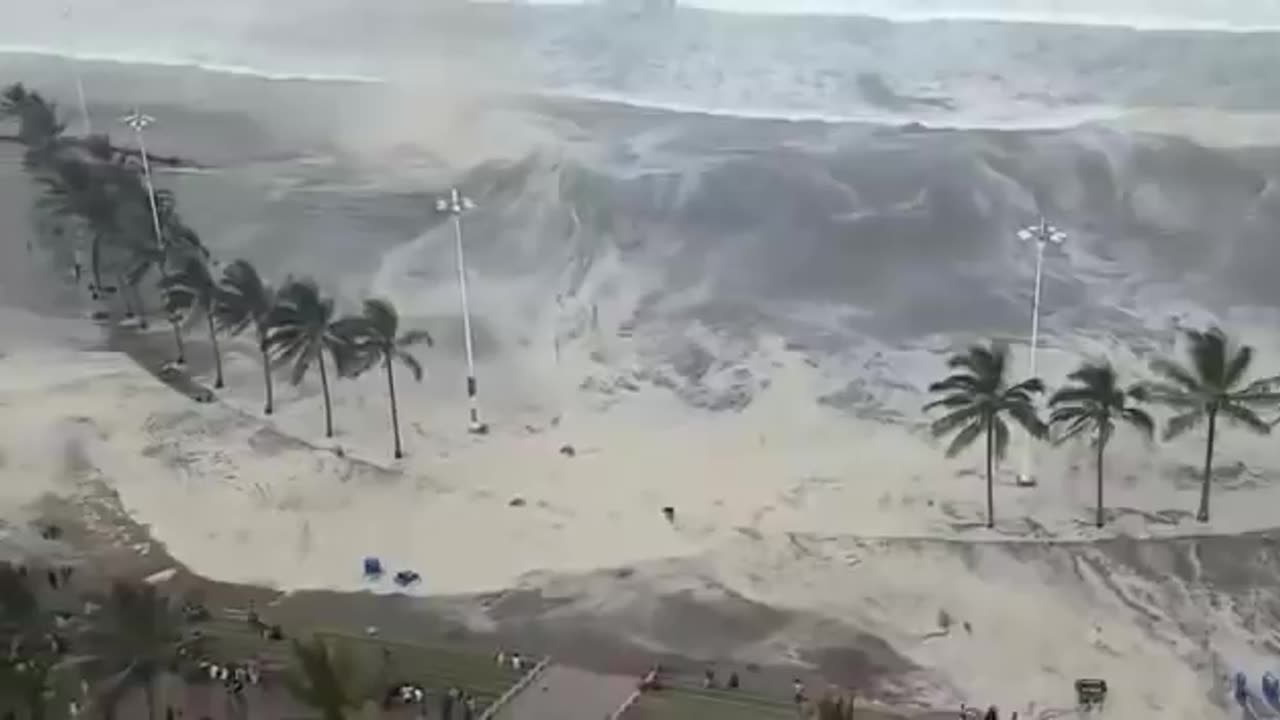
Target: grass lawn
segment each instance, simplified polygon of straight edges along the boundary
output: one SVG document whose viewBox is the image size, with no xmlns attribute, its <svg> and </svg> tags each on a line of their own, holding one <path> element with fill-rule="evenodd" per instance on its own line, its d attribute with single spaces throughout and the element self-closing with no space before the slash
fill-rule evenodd
<svg viewBox="0 0 1280 720">
<path fill-rule="evenodd" d="M 794 720 L 799 715 L 793 706 L 756 696 L 729 691 L 701 690 L 668 687 L 661 690 L 645 693 L 641 698 L 624 716 L 624 720 L 764 720 L 783 719 Z"/>
<path fill-rule="evenodd" d="M 388 685 L 401 682 L 418 683 L 429 689 L 456 687 L 476 697 L 482 707 L 492 703 L 523 676 L 508 665 L 498 666 L 492 657 L 454 647 L 393 642 L 378 638 L 331 631 L 317 631 L 310 634 L 347 649 L 352 654 L 357 666 L 378 674 Z M 251 630 L 244 620 L 216 619 L 198 624 L 207 638 L 206 653 L 217 662 L 235 662 L 256 658 L 268 672 L 281 670 L 292 664 L 291 640 L 267 641 Z"/>
</svg>

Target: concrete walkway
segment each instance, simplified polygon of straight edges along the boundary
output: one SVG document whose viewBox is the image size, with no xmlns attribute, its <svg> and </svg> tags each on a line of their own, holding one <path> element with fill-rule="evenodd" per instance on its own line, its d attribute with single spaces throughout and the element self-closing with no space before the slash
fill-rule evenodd
<svg viewBox="0 0 1280 720">
<path fill-rule="evenodd" d="M 561 665 L 551 665 L 528 687 L 518 694 L 494 716 L 494 720 L 604 720 L 622 705 L 637 687 L 638 678 L 626 676 L 604 675 Z"/>
</svg>

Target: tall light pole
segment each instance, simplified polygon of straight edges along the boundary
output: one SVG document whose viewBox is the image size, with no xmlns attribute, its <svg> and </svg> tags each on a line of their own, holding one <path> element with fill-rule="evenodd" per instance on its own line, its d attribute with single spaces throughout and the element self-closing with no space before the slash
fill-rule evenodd
<svg viewBox="0 0 1280 720">
<path fill-rule="evenodd" d="M 466 389 L 469 406 L 469 431 L 475 434 L 486 434 L 489 426 L 480 421 L 477 396 L 478 391 L 475 370 L 472 333 L 470 317 L 463 246 L 461 217 L 464 212 L 475 207 L 474 203 L 468 198 L 460 194 L 458 188 L 452 188 L 449 197 L 437 199 L 436 211 L 451 213 L 453 221 L 459 288 L 463 320 L 465 354 L 467 366 Z"/>
<path fill-rule="evenodd" d="M 85 136 L 92 136 L 92 123 L 87 104 L 82 75 L 80 73 L 77 59 L 71 58 L 70 63 L 75 83 Z M 71 5 L 67 5 L 64 9 L 63 16 L 67 23 L 69 30 L 73 30 L 72 13 Z"/>
<path fill-rule="evenodd" d="M 1028 378 L 1036 377 L 1039 339 L 1039 327 L 1044 257 L 1046 248 L 1051 245 L 1060 246 L 1066 239 L 1066 234 L 1049 224 L 1043 216 L 1038 224 L 1026 227 L 1017 232 L 1017 237 L 1024 242 L 1034 242 L 1036 247 L 1036 256 L 1032 311 L 1031 333 L 1029 343 L 1029 363 Z M 1034 486 L 1036 482 L 1033 473 L 1033 439 L 1028 436 L 1024 448 L 1022 469 L 1017 478 L 1017 484 L 1021 486 Z"/>
<path fill-rule="evenodd" d="M 144 130 L 155 122 L 155 117 L 144 114 L 136 108 L 121 120 L 133 130 L 138 146 L 143 168 L 143 175 L 146 188 L 157 246 L 161 253 L 158 267 L 163 278 L 167 279 L 167 246 L 160 223 L 148 155 L 145 143 Z M 165 309 L 173 330 L 177 352 L 176 364 L 180 365 L 185 364 L 185 349 L 177 314 L 170 311 L 166 298 Z"/>
</svg>

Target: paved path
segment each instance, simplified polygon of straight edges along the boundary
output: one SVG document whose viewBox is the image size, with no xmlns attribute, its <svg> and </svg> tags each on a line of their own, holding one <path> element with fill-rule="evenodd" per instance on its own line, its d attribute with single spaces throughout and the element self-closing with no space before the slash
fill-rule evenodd
<svg viewBox="0 0 1280 720">
<path fill-rule="evenodd" d="M 528 687 L 518 694 L 494 716 L 494 720 L 604 720 L 617 710 L 636 688 L 638 679 L 630 676 L 604 675 L 561 665 L 551 665 Z"/>
</svg>

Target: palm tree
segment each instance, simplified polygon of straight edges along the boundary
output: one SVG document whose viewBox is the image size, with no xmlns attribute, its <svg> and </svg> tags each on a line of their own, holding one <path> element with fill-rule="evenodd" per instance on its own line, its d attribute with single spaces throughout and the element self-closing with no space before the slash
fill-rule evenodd
<svg viewBox="0 0 1280 720">
<path fill-rule="evenodd" d="M 320 714 L 323 720 L 347 720 L 351 713 L 359 710 L 370 696 L 355 678 L 358 670 L 350 654 L 342 647 L 332 647 L 319 638 L 313 638 L 309 643 L 297 639 L 292 642 L 294 665 L 284 677 L 285 686 L 297 701 Z"/>
<path fill-rule="evenodd" d="M 350 340 L 342 335 L 334 321 L 334 305 L 332 300 L 323 297 L 313 280 L 288 280 L 277 295 L 277 302 L 268 317 L 268 341 L 273 350 L 277 362 L 292 365 L 290 380 L 293 385 L 301 384 L 313 363 L 318 364 L 324 403 L 326 437 L 333 437 L 332 408 L 325 352 L 331 356 L 339 375 L 345 374 L 352 357 Z"/>
<path fill-rule="evenodd" d="M 189 653 L 191 642 L 183 638 L 181 617 L 173 605 L 152 585 L 117 581 L 112 587 L 105 604 L 87 628 L 83 640 L 86 654 L 82 663 L 89 677 L 97 681 L 97 695 L 107 719 L 114 716 L 116 705 L 130 689 L 141 689 L 145 696 L 148 720 L 156 720 L 155 683 L 161 674 Z"/>
<path fill-rule="evenodd" d="M 160 283 L 165 295 L 168 312 L 174 313 L 197 311 L 206 319 L 215 367 L 215 388 L 224 388 L 223 369 L 217 335 L 216 321 L 220 292 L 207 263 L 199 257 L 189 255 L 177 271 L 166 275 Z"/>
<path fill-rule="evenodd" d="M 338 322 L 338 333 L 349 340 L 357 366 L 351 369 L 357 374 L 379 363 L 386 369 L 394 444 L 394 457 L 398 459 L 403 457 L 399 426 L 397 401 L 393 368 L 395 360 L 401 362 L 411 373 L 416 381 L 420 382 L 423 376 L 423 369 L 420 363 L 408 350 L 419 343 L 431 346 L 433 342 L 429 333 L 424 330 L 410 331 L 401 335 L 399 329 L 399 317 L 393 303 L 380 299 L 369 299 L 364 302 L 362 316 L 345 318 Z"/>
<path fill-rule="evenodd" d="M 1270 425 L 1261 419 L 1253 408 L 1280 402 L 1280 393 L 1273 391 L 1280 378 L 1274 377 L 1245 382 L 1255 352 L 1251 346 L 1234 344 L 1220 328 L 1212 327 L 1205 331 L 1189 330 L 1184 332 L 1187 343 L 1188 365 L 1161 358 L 1153 361 L 1151 368 L 1162 379 L 1145 386 L 1151 400 L 1168 406 L 1177 413 L 1167 422 L 1164 434 L 1166 441 L 1180 436 L 1207 420 L 1207 434 L 1200 501 L 1196 518 L 1202 523 L 1210 520 L 1210 486 L 1219 416 L 1262 435 L 1270 432 Z"/>
<path fill-rule="evenodd" d="M 952 356 L 946 365 L 955 372 L 944 379 L 929 386 L 929 392 L 943 397 L 925 405 L 925 412 L 941 407 L 948 412 L 930 425 L 931 434 L 939 438 L 955 434 L 945 454 L 953 458 L 969 446 L 980 436 L 986 435 L 986 471 L 987 527 L 994 527 L 994 461 L 1004 458 L 1009 438 L 1009 429 L 1004 419 L 1006 415 L 1036 439 L 1044 437 L 1047 429 L 1037 415 L 1032 396 L 1044 391 L 1043 382 L 1036 377 L 1009 386 L 1006 377 L 1009 354 L 1007 344 L 993 343 L 988 346 L 975 345 L 966 352 Z"/>
<path fill-rule="evenodd" d="M 1121 388 L 1116 372 L 1109 362 L 1087 362 L 1068 376 L 1069 384 L 1053 394 L 1049 402 L 1051 408 L 1050 425 L 1061 429 L 1055 441 L 1061 443 L 1086 433 L 1091 433 L 1096 453 L 1096 526 L 1100 528 L 1105 524 L 1104 505 L 1104 455 L 1117 423 L 1124 423 L 1138 430 L 1149 441 L 1154 433 L 1154 423 L 1150 415 L 1134 404 L 1146 400 L 1145 387 L 1137 383 L 1127 388 Z"/>
<path fill-rule="evenodd" d="M 49 171 L 37 178 L 44 189 L 43 196 L 37 203 L 56 217 L 76 220 L 84 226 L 90 235 L 90 266 L 93 282 L 91 293 L 95 300 L 99 298 L 102 288 L 101 265 L 103 247 L 121 232 L 116 214 L 116 201 L 111 188 L 93 164 L 72 157 L 54 161 Z"/>
<path fill-rule="evenodd" d="M 22 83 L 7 86 L 0 95 L 0 118 L 14 117 L 19 121 L 18 140 L 32 151 L 46 150 L 65 131 L 65 125 L 58 120 L 56 105 L 43 97 L 40 93 L 28 90 Z"/>
<path fill-rule="evenodd" d="M 268 340 L 268 320 L 275 303 L 274 291 L 261 277 L 254 266 L 246 260 L 240 259 L 231 263 L 224 269 L 220 284 L 220 300 L 217 306 L 217 320 L 221 328 L 230 336 L 236 336 L 252 325 L 262 357 L 263 373 L 266 397 L 264 411 L 267 416 L 273 414 L 273 393 L 270 352 Z"/>
</svg>

